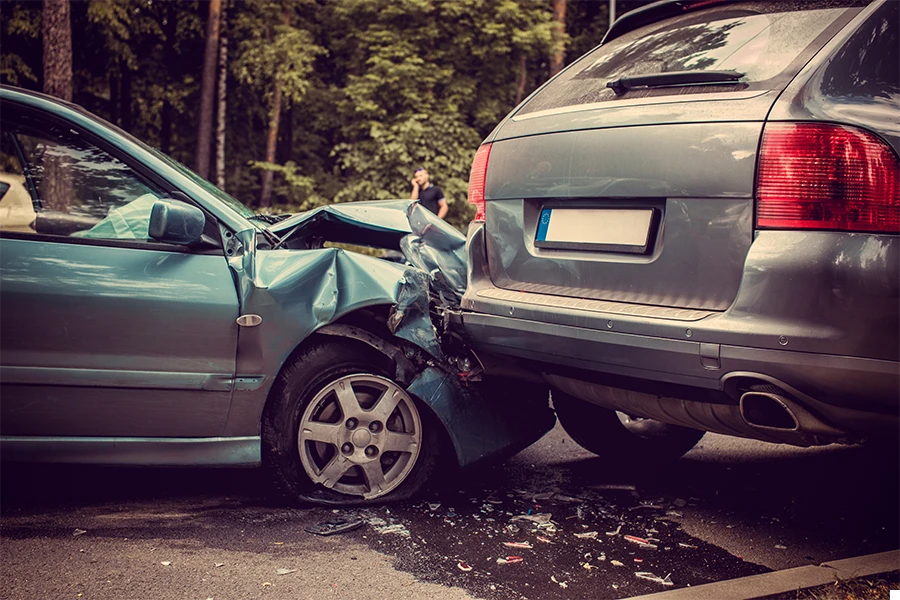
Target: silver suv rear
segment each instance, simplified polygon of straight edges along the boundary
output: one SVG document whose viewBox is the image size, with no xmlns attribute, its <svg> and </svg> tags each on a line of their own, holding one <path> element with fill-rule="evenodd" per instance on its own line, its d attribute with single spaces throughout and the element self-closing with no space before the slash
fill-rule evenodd
<svg viewBox="0 0 900 600">
<path fill-rule="evenodd" d="M 479 209 L 468 235 L 469 285 L 458 320 L 462 333 L 474 348 L 517 358 L 555 386 L 554 401 L 561 422 L 575 439 L 593 452 L 629 451 L 634 459 L 681 455 L 707 431 L 801 445 L 860 441 L 884 433 L 897 435 L 900 389 L 900 81 L 900 5 L 896 2 L 678 2 L 659 2 L 621 17 L 599 45 L 533 94 L 500 123 L 478 150 L 471 172 L 469 198 Z"/>
</svg>

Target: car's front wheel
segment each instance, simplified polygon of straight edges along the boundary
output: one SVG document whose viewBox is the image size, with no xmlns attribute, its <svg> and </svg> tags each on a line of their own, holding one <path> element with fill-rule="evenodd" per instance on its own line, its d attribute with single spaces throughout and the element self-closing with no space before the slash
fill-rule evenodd
<svg viewBox="0 0 900 600">
<path fill-rule="evenodd" d="M 329 340 L 306 347 L 279 376 L 263 418 L 263 461 L 281 488 L 302 501 L 320 504 L 359 504 L 409 498 L 422 488 L 434 468 L 440 438 L 436 423 L 404 389 L 390 377 L 390 363 L 383 355 L 368 347 L 353 341 Z"/>
<path fill-rule="evenodd" d="M 552 393 L 553 403 L 558 419 L 570 437 L 586 450 L 603 457 L 613 457 L 624 466 L 652 466 L 664 464 L 675 460 L 690 450 L 705 435 L 704 431 L 673 425 L 652 419 L 631 417 L 603 407 L 586 402 L 555 389 Z"/>
</svg>

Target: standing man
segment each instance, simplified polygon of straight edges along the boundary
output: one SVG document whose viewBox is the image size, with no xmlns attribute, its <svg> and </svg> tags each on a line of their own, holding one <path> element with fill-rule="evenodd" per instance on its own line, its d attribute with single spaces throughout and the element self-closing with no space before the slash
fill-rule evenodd
<svg viewBox="0 0 900 600">
<path fill-rule="evenodd" d="M 423 168 L 417 168 L 412 179 L 412 190 L 410 198 L 414 200 L 418 200 L 421 205 L 443 219 L 447 213 L 449 209 L 448 205 L 441 188 L 431 183 L 429 173 Z"/>
</svg>

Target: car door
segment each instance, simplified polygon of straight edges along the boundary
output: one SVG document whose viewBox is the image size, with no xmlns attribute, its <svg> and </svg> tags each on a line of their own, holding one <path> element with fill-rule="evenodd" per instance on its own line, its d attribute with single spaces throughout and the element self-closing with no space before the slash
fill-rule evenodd
<svg viewBox="0 0 900 600">
<path fill-rule="evenodd" d="M 0 181 L 8 182 L 0 203 L 0 434 L 7 436 L 198 437 L 222 435 L 229 407 L 236 355 L 238 302 L 234 281 L 224 257 L 215 220 L 208 214 L 203 245 L 189 248 L 156 242 L 147 233 L 150 210 L 156 200 L 174 195 L 160 174 L 150 172 L 70 123 L 34 109 L 7 102 L 2 109 L 2 155 L 0 159 Z M 21 201 L 24 190 L 31 198 L 31 207 Z"/>
</svg>

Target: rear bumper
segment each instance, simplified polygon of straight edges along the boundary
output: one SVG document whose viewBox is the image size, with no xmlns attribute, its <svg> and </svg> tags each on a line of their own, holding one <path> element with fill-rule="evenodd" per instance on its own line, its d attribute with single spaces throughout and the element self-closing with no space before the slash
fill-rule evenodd
<svg viewBox="0 0 900 600">
<path fill-rule="evenodd" d="M 678 386 L 719 397 L 720 402 L 737 402 L 733 382 L 741 378 L 773 383 L 791 390 L 824 419 L 843 431 L 861 433 L 900 427 L 900 363 L 896 358 L 898 344 L 896 286 L 896 239 L 890 239 L 881 271 L 867 270 L 873 282 L 880 279 L 876 294 L 869 293 L 867 311 L 857 315 L 870 345 L 844 334 L 847 326 L 840 318 L 822 319 L 822 298 L 813 306 L 802 296 L 821 294 L 822 290 L 802 278 L 802 264 L 822 265 L 822 257 L 792 256 L 785 260 L 783 244 L 777 254 L 773 248 L 785 240 L 779 235 L 758 238 L 749 256 L 740 294 L 728 311 L 703 314 L 692 311 L 642 311 L 640 306 L 577 300 L 497 289 L 488 278 L 478 227 L 469 235 L 469 287 L 456 320 L 467 342 L 474 348 L 536 362 L 543 372 L 569 374 L 573 371 Z M 764 313 L 768 301 L 763 293 L 774 280 L 790 276 L 772 265 L 796 265 L 793 289 L 784 288 L 792 305 L 801 305 L 794 318 L 789 309 L 777 318 Z M 823 245 L 831 244 L 836 252 L 848 239 L 805 234 L 810 253 L 821 253 Z M 842 346 L 854 351 L 863 347 L 877 356 L 840 353 Z M 825 278 L 831 293 L 840 294 L 833 279 Z M 783 298 L 778 298 L 779 308 L 787 306 Z M 848 280 L 854 287 L 867 282 Z M 814 274 L 822 279 L 821 267 Z M 882 304 L 893 306 L 886 313 Z"/>
<path fill-rule="evenodd" d="M 478 350 L 513 356 L 539 364 L 541 370 L 552 373 L 569 373 L 576 371 L 654 382 L 698 390 L 719 391 L 736 403 L 739 398 L 728 393 L 732 381 L 739 379 L 769 382 L 793 392 L 826 421 L 843 431 L 863 433 L 898 429 L 898 397 L 900 393 L 900 364 L 893 361 L 708 344 L 547 324 L 535 321 L 464 312 L 458 317 L 468 342 Z M 680 392 L 677 396 L 704 396 Z"/>
</svg>

